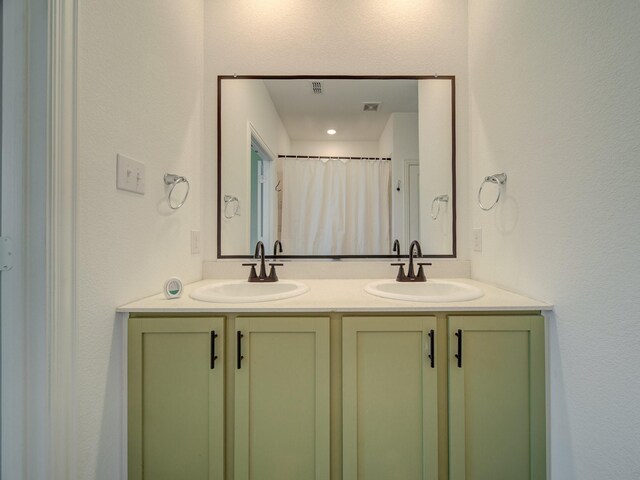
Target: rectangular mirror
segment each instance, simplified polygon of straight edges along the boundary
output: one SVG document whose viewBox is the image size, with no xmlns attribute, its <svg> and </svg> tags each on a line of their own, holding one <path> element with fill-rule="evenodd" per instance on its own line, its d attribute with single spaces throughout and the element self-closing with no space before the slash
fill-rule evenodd
<svg viewBox="0 0 640 480">
<path fill-rule="evenodd" d="M 393 241 L 397 238 L 405 255 L 411 240 L 420 240 L 424 257 L 456 257 L 455 138 L 455 78 L 451 76 L 396 76 L 374 77 L 335 76 L 218 76 L 218 258 L 243 258 L 252 256 L 256 241 L 262 240 L 269 254 L 275 240 L 282 240 L 284 258 L 364 258 L 391 257 Z"/>
</svg>

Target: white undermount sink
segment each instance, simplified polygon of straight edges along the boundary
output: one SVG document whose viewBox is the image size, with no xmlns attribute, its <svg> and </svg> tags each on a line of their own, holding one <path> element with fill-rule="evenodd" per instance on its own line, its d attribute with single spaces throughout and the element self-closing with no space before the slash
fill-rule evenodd
<svg viewBox="0 0 640 480">
<path fill-rule="evenodd" d="M 482 290 L 474 286 L 464 283 L 447 280 L 430 280 L 423 282 L 398 282 L 394 280 L 382 280 L 371 282 L 365 286 L 365 291 L 370 294 L 380 297 L 399 300 L 437 303 L 466 301 L 475 299 L 480 297 L 484 294 Z"/>
<path fill-rule="evenodd" d="M 219 282 L 205 285 L 194 290 L 190 295 L 193 299 L 210 302 L 225 303 L 239 303 L 264 302 L 289 298 L 301 295 L 305 293 L 309 290 L 308 286 L 300 282 L 288 280 L 281 280 L 277 282 L 249 282 L 245 280 L 237 281 L 230 280 L 230 281 Z"/>
</svg>

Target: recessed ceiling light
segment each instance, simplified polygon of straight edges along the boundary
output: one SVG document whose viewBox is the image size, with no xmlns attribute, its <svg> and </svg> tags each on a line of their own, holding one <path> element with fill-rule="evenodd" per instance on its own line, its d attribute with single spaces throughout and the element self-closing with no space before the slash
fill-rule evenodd
<svg viewBox="0 0 640 480">
<path fill-rule="evenodd" d="M 327 134 L 331 135 L 335 135 L 337 133 L 335 129 L 329 129 L 328 131 L 327 129 Z"/>
</svg>

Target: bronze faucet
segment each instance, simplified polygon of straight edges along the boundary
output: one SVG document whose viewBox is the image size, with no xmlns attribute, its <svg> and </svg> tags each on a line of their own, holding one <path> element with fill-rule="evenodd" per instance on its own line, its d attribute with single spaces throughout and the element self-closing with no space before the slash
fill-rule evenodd
<svg viewBox="0 0 640 480">
<path fill-rule="evenodd" d="M 258 277 L 258 281 L 264 281 L 266 278 L 265 255 L 265 250 L 264 245 L 262 241 L 258 241 L 254 253 L 254 258 L 260 258 L 260 271 Z"/>
<path fill-rule="evenodd" d="M 391 263 L 392 266 L 398 266 L 399 268 L 398 274 L 395 281 L 401 282 L 406 281 L 406 275 L 404 271 L 404 263 L 395 263 Z M 393 244 L 392 251 L 397 253 L 397 258 L 398 262 L 400 262 L 401 257 L 400 244 L 398 239 L 395 239 Z"/>
<path fill-rule="evenodd" d="M 273 250 L 274 252 L 273 257 L 275 261 L 278 252 L 281 253 L 283 252 L 282 244 L 280 240 L 276 240 L 274 243 L 274 247 Z"/>
<path fill-rule="evenodd" d="M 277 283 L 278 279 L 275 268 L 277 266 L 283 266 L 283 263 L 270 263 L 270 272 L 268 277 L 268 281 Z M 280 240 L 276 240 L 274 243 L 273 252 L 273 260 L 275 260 L 278 252 L 281 253 L 283 252 L 282 244 Z"/>
<path fill-rule="evenodd" d="M 401 256 L 400 248 L 400 244 L 398 239 L 395 239 L 393 243 L 392 251 L 396 253 L 397 253 L 397 259 L 400 260 L 400 254 Z"/>
<path fill-rule="evenodd" d="M 421 247 L 418 241 L 415 240 L 411 242 L 409 249 L 409 266 L 407 276 L 409 280 L 413 279 L 415 281 L 426 281 L 426 278 L 424 278 L 424 273 L 421 279 L 420 278 L 416 279 L 416 276 L 414 272 L 414 261 L 413 263 L 414 255 L 414 251 L 418 257 L 422 257 Z"/>
<path fill-rule="evenodd" d="M 267 277 L 266 271 L 265 258 L 265 249 L 262 241 L 258 241 L 255 248 L 254 257 L 260 259 L 260 270 L 258 274 L 256 271 L 256 263 L 243 263 L 242 265 L 251 267 L 250 276 L 249 274 L 248 282 L 277 282 L 278 278 L 274 267 L 283 265 L 280 263 L 272 263 L 271 266 L 270 273 Z M 280 249 L 279 251 L 282 252 L 282 245 L 278 239 L 274 245 L 274 258 L 276 257 L 278 245 Z"/>
<path fill-rule="evenodd" d="M 419 269 L 416 275 L 414 268 L 414 251 L 417 257 L 418 258 L 422 256 L 421 247 L 418 241 L 414 240 L 411 244 L 409 250 L 409 266 L 407 275 L 404 271 L 404 263 L 393 263 L 392 266 L 399 266 L 399 271 L 395 281 L 402 282 L 426 282 L 426 277 L 424 271 L 424 266 L 431 265 L 431 263 L 423 262 L 418 262 Z M 397 245 L 398 255 L 399 257 L 399 243 L 397 243 L 397 239 L 394 243 L 393 251 L 396 252 L 396 244 Z"/>
</svg>

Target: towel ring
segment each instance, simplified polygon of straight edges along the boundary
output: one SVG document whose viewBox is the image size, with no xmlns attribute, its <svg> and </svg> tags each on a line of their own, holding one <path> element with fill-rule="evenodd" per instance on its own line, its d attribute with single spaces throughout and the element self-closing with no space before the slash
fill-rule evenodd
<svg viewBox="0 0 640 480">
<path fill-rule="evenodd" d="M 437 219 L 439 215 L 441 206 L 441 203 L 445 203 L 449 202 L 449 195 L 445 194 L 434 197 L 431 207 L 431 216 L 433 220 Z M 437 210 L 434 215 L 434 208 L 437 203 Z"/>
<path fill-rule="evenodd" d="M 482 210 L 488 211 L 494 208 L 499 201 L 501 197 L 501 186 L 505 184 L 507 180 L 507 176 L 506 173 L 501 173 L 488 176 L 482 182 L 478 192 L 477 199 L 479 205 Z M 489 183 L 498 185 L 498 192 L 497 196 L 495 200 L 490 206 L 486 206 L 482 203 L 481 198 L 482 191 L 484 186 Z"/>
<path fill-rule="evenodd" d="M 235 216 L 239 216 L 239 209 L 240 207 L 238 198 L 234 196 L 228 195 L 224 195 L 224 214 L 225 218 L 230 219 L 234 218 Z M 233 212 L 229 216 L 228 211 L 229 205 L 235 203 L 235 207 Z"/>
<path fill-rule="evenodd" d="M 190 185 L 188 181 L 185 177 L 181 176 L 175 174 L 165 173 L 164 178 L 164 183 L 167 185 L 171 185 L 167 196 L 167 200 L 169 207 L 173 210 L 177 210 L 183 206 L 189 194 L 190 189 Z M 187 190 L 182 200 L 178 202 L 173 199 L 172 196 L 174 189 L 179 183 L 186 183 L 187 187 Z"/>
</svg>

